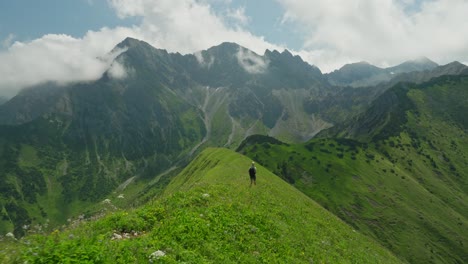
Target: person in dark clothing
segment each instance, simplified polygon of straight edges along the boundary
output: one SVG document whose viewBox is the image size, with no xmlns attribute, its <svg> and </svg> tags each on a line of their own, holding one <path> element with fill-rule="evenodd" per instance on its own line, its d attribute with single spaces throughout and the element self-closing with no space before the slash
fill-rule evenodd
<svg viewBox="0 0 468 264">
<path fill-rule="evenodd" d="M 256 169 L 255 164 L 253 161 L 250 168 L 249 167 L 250 182 L 250 186 L 252 186 L 252 182 L 255 186 L 256 184 Z"/>
</svg>

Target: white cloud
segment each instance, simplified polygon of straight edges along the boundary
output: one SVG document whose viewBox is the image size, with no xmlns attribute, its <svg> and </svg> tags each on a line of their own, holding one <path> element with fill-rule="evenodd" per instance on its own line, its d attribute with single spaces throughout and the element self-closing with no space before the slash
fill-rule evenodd
<svg viewBox="0 0 468 264">
<path fill-rule="evenodd" d="M 203 56 L 203 54 L 199 51 L 197 52 L 195 52 L 194 55 L 198 62 L 201 66 L 206 68 L 210 68 L 214 62 L 214 57 L 210 56 L 209 56 L 207 61 Z"/>
<path fill-rule="evenodd" d="M 106 67 L 108 68 L 107 72 L 111 78 L 118 79 L 123 79 L 134 72 L 134 69 L 130 68 L 131 69 L 126 69 L 124 65 L 124 62 L 122 57 L 117 58 L 117 56 L 126 51 L 127 51 L 128 47 L 127 49 L 126 47 L 122 49 L 116 48 L 118 49 L 114 49 L 105 57 L 104 61 L 110 62 L 110 66 Z"/>
<path fill-rule="evenodd" d="M 267 42 L 261 37 L 255 36 L 241 27 L 229 27 L 227 22 L 223 16 L 215 13 L 210 5 L 210 1 L 182 0 L 108 0 L 119 16 L 123 18 L 134 16 L 139 16 L 143 18 L 142 24 L 138 26 L 144 34 L 144 40 L 157 47 L 167 49 L 174 52 L 189 53 L 208 48 L 223 42 L 235 42 L 243 46 L 253 49 L 255 52 L 262 53 L 268 48 L 272 49 L 278 47 Z M 237 15 L 237 19 L 243 20 L 248 19 L 240 8 Z"/>
<path fill-rule="evenodd" d="M 243 26 L 247 25 L 249 23 L 250 19 L 245 13 L 245 7 L 239 7 L 241 8 L 233 9 L 229 9 L 227 12 L 227 17 L 231 18 L 232 19 L 236 22 Z"/>
<path fill-rule="evenodd" d="M 121 51 L 117 50 L 111 53 L 110 52 L 118 42 L 122 40 L 127 36 L 138 36 L 134 30 L 126 28 L 118 28 L 112 29 L 104 28 L 97 32 L 90 31 L 84 37 L 79 39 L 66 35 L 55 35 L 57 34 L 46 35 L 30 42 L 16 42 L 5 51 L 0 53 L 0 93 L 13 93 L 24 87 L 30 86 L 49 81 L 53 81 L 61 84 L 71 82 L 97 80 L 110 67 L 113 60 Z"/>
<path fill-rule="evenodd" d="M 110 67 L 108 71 L 110 77 L 117 79 L 123 79 L 127 77 L 127 72 L 124 67 L 123 65 L 116 61 L 114 61 L 110 66 Z"/>
<path fill-rule="evenodd" d="M 308 60 L 314 62 L 322 69 L 328 71 L 345 62 L 353 62 L 363 60 L 382 66 L 398 63 L 415 57 L 426 56 L 443 64 L 455 60 L 466 60 L 468 55 L 468 0 L 437 0 L 425 1 L 403 0 L 358 0 L 354 1 L 344 0 L 278 0 L 286 10 L 282 21 L 298 23 L 301 27 L 305 40 L 302 54 L 308 54 Z"/>
<path fill-rule="evenodd" d="M 75 38 L 65 35 L 46 35 L 30 42 L 17 42 L 7 50 L 0 53 L 0 95 L 7 90 L 18 90 L 25 87 L 48 81 L 55 81 L 61 83 L 95 80 L 111 67 L 111 61 L 103 57 L 118 43 L 128 36 L 143 40 L 158 48 L 163 48 L 172 52 L 191 53 L 225 42 L 235 42 L 262 54 L 265 49 L 282 49 L 267 42 L 261 37 L 255 36 L 238 25 L 230 26 L 221 14 L 216 14 L 210 5 L 212 1 L 227 5 L 229 1 L 219 0 L 108 0 L 109 4 L 121 18 L 136 16 L 141 17 L 141 23 L 132 27 L 104 28 L 98 31 L 90 31 L 82 38 Z M 119 64 L 114 64 L 110 72 L 116 76 L 123 76 Z M 246 19 L 243 9 L 235 12 L 237 19 L 241 21 Z"/>
<path fill-rule="evenodd" d="M 2 46 L 3 48 L 7 48 L 11 46 L 13 42 L 16 37 L 15 35 L 10 33 L 2 42 Z"/>
<path fill-rule="evenodd" d="M 243 69 L 249 73 L 254 74 L 264 73 L 268 66 L 268 62 L 263 59 L 263 57 L 258 55 L 254 53 L 249 50 L 240 47 L 237 53 L 236 52 L 236 57 L 238 62 L 243 68 Z"/>
</svg>

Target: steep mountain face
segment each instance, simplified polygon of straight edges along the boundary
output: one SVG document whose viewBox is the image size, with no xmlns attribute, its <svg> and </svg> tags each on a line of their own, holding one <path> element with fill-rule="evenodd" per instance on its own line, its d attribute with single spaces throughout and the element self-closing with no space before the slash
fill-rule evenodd
<svg viewBox="0 0 468 264">
<path fill-rule="evenodd" d="M 254 133 L 269 133 L 276 136 L 275 132 L 284 134 L 291 140 L 301 140 L 305 137 L 310 139 L 310 131 L 304 131 L 296 128 L 296 134 L 279 128 L 274 129 L 278 123 L 288 123 L 288 117 L 284 117 L 284 112 L 291 106 L 281 101 L 282 97 L 278 95 L 277 90 L 293 90 L 307 96 L 315 96 L 319 90 L 326 86 L 321 73 L 317 68 L 310 65 L 286 51 L 282 53 L 267 51 L 263 57 L 233 43 L 223 43 L 217 46 L 193 55 L 168 54 L 163 51 L 165 58 L 157 61 L 164 66 L 153 67 L 151 71 L 162 73 L 173 81 L 167 85 L 188 102 L 201 108 L 206 116 L 205 120 L 210 126 L 209 130 L 218 131 L 224 133 L 212 138 L 216 141 L 223 141 L 227 145 L 236 144 L 247 135 Z M 139 62 L 148 60 L 149 56 L 141 56 L 129 59 L 126 51 L 120 58 L 127 68 L 132 68 L 130 61 Z M 303 119 L 296 123 L 313 123 L 317 120 L 320 125 L 312 132 L 316 132 L 321 129 L 321 125 L 326 123 L 306 113 Z M 291 102 L 298 106 L 303 114 L 303 100 Z M 174 69 L 174 71 L 164 73 L 165 69 Z M 225 120 L 231 120 L 230 124 L 226 124 Z M 144 68 L 136 71 L 141 73 Z M 224 124 L 219 124 L 222 118 Z"/>
<path fill-rule="evenodd" d="M 372 65 L 366 62 L 362 62 L 344 65 L 343 67 L 328 74 L 326 76 L 331 85 L 346 86 L 358 87 L 371 86 L 386 82 L 391 80 L 400 74 L 406 73 L 430 71 L 438 66 L 436 63 L 426 58 L 421 58 L 419 59 L 405 62 L 401 64 L 387 68 L 380 68 Z"/>
<path fill-rule="evenodd" d="M 0 108 L 0 116 L 1 124 L 8 125 L 17 125 L 29 122 L 39 117 L 45 113 L 52 112 L 55 105 L 64 94 L 64 90 L 52 83 L 47 83 L 49 84 L 42 85 L 32 88 L 23 90 L 17 95 L 4 103 Z"/>
<path fill-rule="evenodd" d="M 468 120 L 465 115 L 468 111 L 468 74 L 454 76 L 442 76 L 421 84 L 400 84 L 390 89 L 375 100 L 370 108 L 346 125 L 334 128 L 319 135 L 328 138 L 317 138 L 300 145 L 287 144 L 261 137 L 251 137 L 242 144 L 239 150 L 276 173 L 363 233 L 375 238 L 401 258 L 411 263 L 466 263 L 467 259 L 468 189 L 468 140 L 467 136 Z"/>
</svg>

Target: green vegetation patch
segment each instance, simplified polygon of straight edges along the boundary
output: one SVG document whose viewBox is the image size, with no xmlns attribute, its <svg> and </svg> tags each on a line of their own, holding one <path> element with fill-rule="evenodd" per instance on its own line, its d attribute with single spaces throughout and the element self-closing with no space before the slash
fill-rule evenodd
<svg viewBox="0 0 468 264">
<path fill-rule="evenodd" d="M 96 221 L 82 222 L 61 231 L 55 231 L 48 235 L 28 236 L 17 242 L 9 242 L 0 253 L 0 258 L 3 262 L 54 263 L 149 263 L 312 263 L 400 263 L 393 255 L 372 240 L 357 232 L 291 186 L 261 166 L 257 166 L 258 172 L 257 185 L 250 187 L 247 172 L 251 160 L 227 149 L 208 149 L 203 152 L 173 180 L 162 196 L 137 209 L 126 211 L 114 211 Z"/>
</svg>

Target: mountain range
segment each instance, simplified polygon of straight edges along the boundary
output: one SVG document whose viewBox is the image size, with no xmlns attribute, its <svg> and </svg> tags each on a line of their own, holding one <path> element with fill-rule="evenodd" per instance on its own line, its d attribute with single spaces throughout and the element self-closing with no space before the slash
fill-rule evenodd
<svg viewBox="0 0 468 264">
<path fill-rule="evenodd" d="M 386 68 L 381 68 L 370 64 L 366 62 L 360 62 L 345 65 L 339 69 L 327 74 L 328 81 L 333 85 L 358 87 L 375 85 L 389 81 L 399 74 L 404 73 L 430 71 L 438 67 L 438 64 L 424 57 L 415 60 L 407 61 L 395 66 Z"/>
<path fill-rule="evenodd" d="M 463 229 L 466 224 L 467 178 L 466 106 L 466 87 L 467 66 L 457 62 L 441 66 L 425 58 L 406 62 L 394 67 L 383 69 L 364 63 L 349 64 L 327 75 L 288 51 L 266 51 L 262 56 L 234 43 L 225 43 L 194 54 L 182 55 L 155 48 L 139 40 L 127 38 L 116 46 L 112 52 L 120 52 L 110 68 L 98 81 L 66 84 L 46 83 L 25 89 L 14 97 L 0 104 L 0 234 L 10 232 L 19 237 L 28 233 L 26 226 L 33 224 L 63 225 L 69 218 L 81 215 L 91 217 L 104 199 L 123 193 L 127 198 L 122 203 L 122 208 L 142 205 L 160 194 L 171 179 L 177 174 L 206 147 L 213 146 L 235 149 L 255 160 L 291 184 L 361 233 L 383 245 L 401 260 L 412 262 L 465 262 L 466 242 Z M 415 237 L 417 241 L 410 241 L 407 236 Z M 386 190 L 384 195 L 376 189 Z"/>
</svg>

